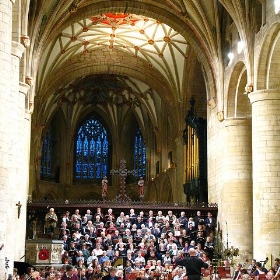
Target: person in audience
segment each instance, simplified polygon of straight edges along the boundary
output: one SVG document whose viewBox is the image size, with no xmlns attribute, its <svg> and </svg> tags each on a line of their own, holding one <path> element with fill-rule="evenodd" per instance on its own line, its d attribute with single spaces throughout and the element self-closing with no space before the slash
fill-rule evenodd
<svg viewBox="0 0 280 280">
<path fill-rule="evenodd" d="M 241 268 L 241 274 L 240 278 L 243 280 L 250 280 L 251 278 L 249 274 L 248 275 L 248 270 L 243 268 L 242 270 Z"/>
<path fill-rule="evenodd" d="M 109 224 L 109 228 L 108 226 L 105 232 L 106 235 L 110 234 L 112 237 L 114 235 L 116 230 L 117 230 L 117 228 L 113 222 L 111 221 Z"/>
<path fill-rule="evenodd" d="M 124 212 L 120 212 L 120 214 L 117 218 L 116 223 L 117 226 L 120 226 L 120 224 L 125 222 L 125 216 Z"/>
<path fill-rule="evenodd" d="M 99 207 L 97 207 L 95 214 L 93 216 L 93 220 L 95 221 L 97 216 L 99 216 L 99 221 L 104 221 L 104 216 L 102 212 L 102 209 Z"/>
<path fill-rule="evenodd" d="M 255 280 L 258 280 L 260 275 L 264 275 L 266 273 L 263 269 L 262 264 L 260 262 L 256 262 L 256 268 L 254 272 L 253 271 L 253 276 Z"/>
<path fill-rule="evenodd" d="M 94 275 L 101 273 L 102 273 L 102 268 L 100 264 L 98 263 L 94 269 L 93 270 L 93 274 L 96 274 Z"/>
<path fill-rule="evenodd" d="M 73 222 L 73 218 L 75 215 L 80 223 L 81 223 L 82 219 L 82 217 L 81 217 L 79 209 L 75 209 L 74 214 L 72 214 L 71 219 Z"/>
<path fill-rule="evenodd" d="M 274 279 L 275 275 L 275 271 L 273 267 L 271 267 L 266 274 L 266 279 L 269 280 L 270 280 Z"/>
<path fill-rule="evenodd" d="M 118 270 L 116 269 L 118 268 L 112 267 L 109 269 L 109 274 L 105 276 L 102 277 L 102 280 L 119 280 L 120 278 L 116 275 Z"/>
<path fill-rule="evenodd" d="M 115 219 L 115 214 L 114 216 L 113 211 L 110 207 L 107 211 L 107 214 L 105 216 L 105 221 L 108 221 L 110 218 L 114 223 Z"/>
<path fill-rule="evenodd" d="M 162 211 L 159 210 L 157 215 L 156 218 L 156 223 L 157 221 L 160 225 L 164 225 L 163 224 L 165 220 L 165 218 L 162 212 Z"/>
<path fill-rule="evenodd" d="M 177 218 L 176 217 L 170 209 L 167 214 L 166 219 L 169 223 L 171 227 L 173 227 L 175 223 Z"/>
<path fill-rule="evenodd" d="M 56 213 L 54 212 L 54 208 L 50 208 L 48 213 L 45 216 L 45 227 L 46 233 L 54 233 L 54 230 L 57 226 L 58 219 Z"/>
<path fill-rule="evenodd" d="M 140 249 L 137 253 L 137 257 L 135 259 L 135 263 L 140 262 L 141 262 L 141 266 L 144 267 L 146 263 L 146 261 L 142 254 L 141 255 L 141 251 Z"/>
<path fill-rule="evenodd" d="M 60 271 L 56 271 L 54 276 L 54 280 L 61 280 L 62 274 Z"/>
<path fill-rule="evenodd" d="M 77 267 L 77 275 L 79 280 L 88 280 L 86 276 L 86 269 L 87 268 Z"/>
<path fill-rule="evenodd" d="M 169 221 L 167 219 L 162 227 L 161 232 L 167 234 L 171 232 L 173 235 L 174 231 L 173 233 L 173 228 L 171 226 Z"/>
<path fill-rule="evenodd" d="M 236 280 L 240 278 L 241 276 L 242 264 L 240 263 L 238 263 L 234 272 L 233 280 Z"/>
<path fill-rule="evenodd" d="M 134 272 L 135 270 L 134 269 L 131 261 L 127 259 L 126 261 L 125 270 L 125 274 L 128 275 Z"/>
<path fill-rule="evenodd" d="M 179 216 L 178 220 L 181 229 L 185 228 L 186 224 L 188 220 L 184 211 L 183 210 L 180 214 L 180 218 Z"/>
<path fill-rule="evenodd" d="M 274 279 L 279 279 L 280 275 L 280 267 L 279 267 L 275 274 Z"/>
<path fill-rule="evenodd" d="M 188 225 L 192 224 L 192 226 L 195 230 L 196 228 L 196 226 L 198 225 L 196 225 L 193 217 L 189 217 L 188 222 L 187 221 Z"/>
<path fill-rule="evenodd" d="M 72 231 L 76 231 L 74 230 L 80 229 L 81 222 L 80 221 L 77 215 L 73 214 L 71 220 L 70 230 Z"/>
<path fill-rule="evenodd" d="M 188 228 L 186 228 L 187 241 L 190 243 L 191 241 L 195 239 L 196 233 L 196 229 L 194 228 L 192 223 L 188 223 Z"/>
<path fill-rule="evenodd" d="M 202 247 L 201 243 L 197 243 L 196 249 L 197 253 L 198 258 L 199 257 L 202 257 L 203 253 L 205 253 L 202 248 Z"/>
<path fill-rule="evenodd" d="M 117 250 L 119 251 L 119 256 L 122 257 L 126 257 L 127 253 L 127 251 L 124 243 L 122 242 L 120 242 Z"/>
<path fill-rule="evenodd" d="M 88 267 L 87 272 L 86 270 L 86 275 L 85 275 L 87 280 L 92 279 L 93 279 L 93 267 Z"/>
<path fill-rule="evenodd" d="M 186 255 L 187 257 L 188 252 L 190 247 L 189 248 L 189 243 L 187 242 L 185 242 L 184 249 L 183 247 L 182 251 L 185 257 Z"/>
<path fill-rule="evenodd" d="M 207 236 L 206 241 L 204 244 L 204 248 L 203 249 L 208 255 L 211 261 L 213 259 L 214 251 L 214 243 L 212 242 L 212 238 L 211 236 Z"/>
<path fill-rule="evenodd" d="M 197 213 L 195 217 L 194 218 L 195 225 L 205 225 L 204 219 L 201 213 L 201 211 L 197 211 Z"/>
<path fill-rule="evenodd" d="M 173 280 L 183 280 L 185 275 L 184 270 L 183 272 L 183 268 L 179 268 L 176 270 L 176 274 L 173 278 Z"/>
<path fill-rule="evenodd" d="M 256 269 L 256 259 L 252 259 L 251 262 L 251 263 L 248 267 L 248 271 L 249 275 L 252 275 Z"/>
<path fill-rule="evenodd" d="M 96 228 L 96 237 L 101 237 L 102 233 L 106 235 L 106 230 L 105 226 L 103 222 L 100 222 L 99 226 L 100 227 Z"/>
<path fill-rule="evenodd" d="M 172 257 L 170 256 L 170 252 L 168 251 L 167 250 L 165 255 L 164 255 L 162 260 L 164 265 L 168 264 L 168 265 L 172 264 Z"/>
<path fill-rule="evenodd" d="M 82 258 L 79 258 L 75 267 L 78 269 L 85 269 L 86 267 L 84 263 Z"/>
<path fill-rule="evenodd" d="M 206 231 L 206 235 L 209 236 L 209 235 L 212 236 L 214 235 L 214 233 L 216 226 L 216 219 L 213 217 L 211 212 L 209 212 L 208 211 L 207 216 L 205 219 Z"/>
<path fill-rule="evenodd" d="M 275 272 L 277 272 L 280 266 L 280 259 L 279 258 L 275 258 L 274 261 L 273 268 Z"/>
<path fill-rule="evenodd" d="M 197 234 L 195 240 L 196 244 L 200 243 L 201 244 L 205 244 L 206 241 L 204 237 L 203 236 L 203 232 L 199 231 L 197 231 Z"/>
<path fill-rule="evenodd" d="M 206 254 L 208 253 L 203 252 L 202 253 L 201 257 L 200 257 L 203 261 L 204 262 L 208 264 L 210 266 L 211 261 L 208 255 Z"/>
<path fill-rule="evenodd" d="M 93 220 L 93 216 L 91 210 L 89 209 L 87 209 L 85 214 L 84 217 L 87 217 L 87 221 L 92 221 Z"/>
<path fill-rule="evenodd" d="M 63 216 L 62 218 L 62 222 L 65 223 L 66 227 L 69 228 L 71 224 L 71 220 L 70 213 L 69 211 L 66 211 Z"/>
<path fill-rule="evenodd" d="M 103 255 L 99 258 L 99 264 L 102 266 L 105 261 L 110 261 L 109 255 L 108 257 L 107 255 L 107 251 L 103 251 Z"/>
<path fill-rule="evenodd" d="M 61 280 L 79 280 L 77 275 L 75 274 L 74 273 L 74 269 L 72 265 L 66 265 L 66 270 L 65 272 L 61 278 Z"/>
<path fill-rule="evenodd" d="M 134 270 L 139 272 L 140 270 L 141 272 L 142 268 L 144 268 L 143 263 L 141 261 L 137 260 L 135 262 Z"/>
</svg>

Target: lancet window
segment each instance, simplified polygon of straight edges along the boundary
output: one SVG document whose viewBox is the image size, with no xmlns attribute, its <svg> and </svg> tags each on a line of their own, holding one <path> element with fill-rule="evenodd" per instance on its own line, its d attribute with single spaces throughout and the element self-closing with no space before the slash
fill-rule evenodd
<svg viewBox="0 0 280 280">
<path fill-rule="evenodd" d="M 134 170 L 136 171 L 134 175 L 136 177 L 145 177 L 146 175 L 146 147 L 145 142 L 144 142 L 142 133 L 140 128 L 138 128 L 135 135 L 134 140 Z"/>
<path fill-rule="evenodd" d="M 40 173 L 41 180 L 42 179 L 49 179 L 51 178 L 52 160 L 52 148 L 53 150 L 52 141 L 53 143 L 52 130 L 50 126 L 49 128 L 46 132 L 43 138 L 43 141 L 41 153 Z"/>
</svg>

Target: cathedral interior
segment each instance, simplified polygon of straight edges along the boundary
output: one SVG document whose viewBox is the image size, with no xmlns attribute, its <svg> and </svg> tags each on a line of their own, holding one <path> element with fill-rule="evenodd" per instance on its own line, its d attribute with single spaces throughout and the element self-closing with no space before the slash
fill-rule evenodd
<svg viewBox="0 0 280 280">
<path fill-rule="evenodd" d="M 109 1 L 101 0 L 0 0 L 0 46 L 0 152 L 1 197 L 0 208 L 4 226 L 0 230 L 0 278 L 13 269 L 13 261 L 24 260 L 26 239 L 30 238 L 28 224 L 34 215 L 46 213 L 51 206 L 63 210 L 79 207 L 84 210 L 102 205 L 103 209 L 129 207 L 140 209 L 173 209 L 178 212 L 184 210 L 192 216 L 197 210 L 212 210 L 217 219 L 221 241 L 239 249 L 241 262 L 253 257 L 262 260 L 268 257 L 270 261 L 280 255 L 279 207 L 280 125 L 279 119 L 280 99 L 279 69 L 280 65 L 280 1 L 266 0 L 113 0 Z M 144 194 L 139 196 L 138 182 L 141 176 L 144 181 Z M 102 193 L 102 181 L 105 177 L 109 180 L 106 194 Z"/>
</svg>

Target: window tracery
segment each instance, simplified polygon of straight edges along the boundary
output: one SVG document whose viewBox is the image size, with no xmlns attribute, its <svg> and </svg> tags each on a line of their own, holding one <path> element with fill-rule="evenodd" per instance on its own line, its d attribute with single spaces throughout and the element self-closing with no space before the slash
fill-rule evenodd
<svg viewBox="0 0 280 280">
<path fill-rule="evenodd" d="M 75 163 L 75 178 L 80 179 L 100 179 L 108 174 L 108 134 L 106 129 L 101 122 L 94 117 L 89 117 L 91 118 L 85 120 L 78 129 L 75 140 L 76 144 L 75 154 L 76 158 Z"/>
<path fill-rule="evenodd" d="M 134 176 L 137 177 L 145 177 L 146 175 L 146 147 L 142 134 L 141 129 L 138 127 L 136 134 L 134 138 L 134 168 L 135 172 Z"/>
</svg>

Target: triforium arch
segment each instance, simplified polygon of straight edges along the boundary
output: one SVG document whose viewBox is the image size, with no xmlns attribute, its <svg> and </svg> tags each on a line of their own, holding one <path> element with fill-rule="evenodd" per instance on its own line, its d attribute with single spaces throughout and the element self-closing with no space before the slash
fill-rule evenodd
<svg viewBox="0 0 280 280">
<path fill-rule="evenodd" d="M 256 90 L 268 89 L 272 89 L 279 88 L 279 74 L 278 67 L 279 69 L 278 60 L 280 49 L 280 43 L 279 39 L 280 35 L 280 30 L 279 32 L 280 24 L 275 22 L 268 30 L 267 34 L 263 37 L 259 37 L 259 42 L 260 46 L 256 58 L 256 64 L 257 76 L 262 78 L 257 79 L 256 84 Z M 269 52 L 267 51 L 269 48 Z"/>
<path fill-rule="evenodd" d="M 228 118 L 247 118 L 251 116 L 251 106 L 249 101 L 245 90 L 247 83 L 247 71 L 245 66 L 243 62 L 239 60 L 233 68 L 232 72 L 230 74 L 228 88 L 226 114 Z"/>
</svg>

